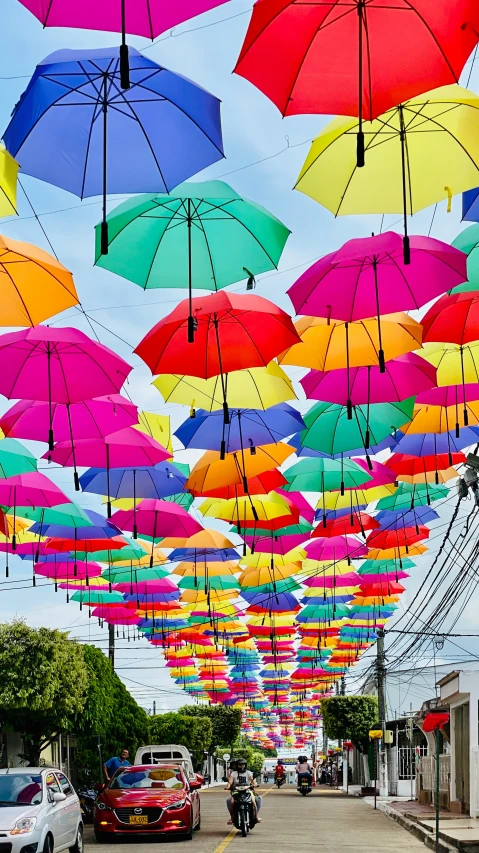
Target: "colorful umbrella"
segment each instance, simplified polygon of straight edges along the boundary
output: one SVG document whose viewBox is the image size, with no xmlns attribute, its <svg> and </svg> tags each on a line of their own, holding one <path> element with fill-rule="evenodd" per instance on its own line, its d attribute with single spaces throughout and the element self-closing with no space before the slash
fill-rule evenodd
<svg viewBox="0 0 479 853">
<path fill-rule="evenodd" d="M 241 484 L 245 493 L 249 494 L 248 478 L 257 476 L 282 464 L 295 451 L 288 444 L 278 443 L 256 447 L 254 455 L 247 451 L 239 451 L 222 456 L 221 452 L 213 451 L 207 451 L 193 468 L 184 487 L 196 494 L 202 494 L 206 491 L 236 484 Z"/>
<path fill-rule="evenodd" d="M 349 420 L 347 407 L 328 403 L 317 402 L 304 416 L 306 428 L 301 434 L 301 444 L 333 455 L 363 446 L 366 452 L 371 444 L 376 444 L 393 431 L 400 428 L 411 419 L 414 407 L 414 396 L 400 403 L 371 404 L 370 406 L 353 406 L 353 417 Z"/>
<path fill-rule="evenodd" d="M 201 496 L 208 497 L 221 498 L 227 500 L 240 498 L 247 494 L 254 495 L 262 495 L 278 489 L 286 484 L 287 480 L 280 471 L 276 469 L 263 472 L 259 475 L 247 478 L 247 490 L 245 491 L 242 482 L 202 491 L 200 495 L 191 489 L 191 498 Z"/>
<path fill-rule="evenodd" d="M 17 214 L 16 205 L 17 176 L 19 165 L 3 147 L 0 147 L 0 216 L 4 217 Z"/>
<path fill-rule="evenodd" d="M 467 281 L 453 288 L 448 292 L 455 293 L 473 291 L 479 289 L 479 226 L 475 224 L 470 226 L 463 231 L 453 240 L 451 245 L 467 254 Z M 462 218 L 466 219 L 469 217 L 465 214 Z M 477 192 L 477 189 L 471 192 Z"/>
<path fill-rule="evenodd" d="M 37 472 L 37 463 L 36 459 L 30 451 L 19 442 L 14 439 L 5 438 L 0 441 L 0 477 L 5 478 L 34 471 Z"/>
<path fill-rule="evenodd" d="M 130 506 L 134 506 L 138 498 L 155 498 L 162 499 L 173 496 L 182 490 L 187 478 L 175 465 L 168 461 L 159 463 L 153 466 L 144 467 L 140 466 L 130 467 L 114 467 L 109 470 L 101 468 L 91 468 L 84 473 L 79 480 L 82 491 L 102 495 L 109 495 L 116 498 L 127 497 L 133 498 Z"/>
<path fill-rule="evenodd" d="M 188 536 L 200 530 L 201 526 L 180 506 L 160 500 L 147 499 L 142 501 L 135 509 L 128 511 L 119 510 L 111 517 L 111 522 L 121 529 L 131 530 L 135 539 L 137 532 L 152 537 L 154 545 L 156 540 L 166 536 Z M 149 565 L 153 566 L 153 554 Z"/>
<path fill-rule="evenodd" d="M 101 251 L 108 254 L 108 224 L 106 220 L 106 193 L 130 193 L 152 191 L 165 192 L 223 157 L 219 100 L 186 78 L 172 73 L 136 50 L 132 50 L 131 89 L 121 92 L 120 53 L 117 48 L 102 48 L 94 50 L 60 50 L 46 57 L 39 65 L 14 110 L 9 124 L 3 136 L 7 150 L 20 161 L 22 172 L 71 192 L 82 198 L 102 194 L 103 212 Z"/>
<path fill-rule="evenodd" d="M 303 459 L 284 471 L 288 484 L 283 491 L 316 492 L 323 492 L 335 489 L 341 488 L 344 493 L 345 488 L 355 488 L 362 485 L 372 479 L 371 475 L 355 462 L 349 459 L 340 461 L 326 458 Z"/>
<path fill-rule="evenodd" d="M 299 412 L 287 404 L 282 403 L 270 408 L 266 411 L 246 409 L 233 409 L 229 407 L 229 424 L 225 425 L 221 410 L 211 413 L 200 409 L 195 411 L 195 417 L 187 419 L 174 433 L 185 447 L 209 450 L 219 450 L 223 454 L 246 449 L 251 453 L 257 445 L 265 445 L 279 442 L 304 427 L 304 422 Z"/>
</svg>

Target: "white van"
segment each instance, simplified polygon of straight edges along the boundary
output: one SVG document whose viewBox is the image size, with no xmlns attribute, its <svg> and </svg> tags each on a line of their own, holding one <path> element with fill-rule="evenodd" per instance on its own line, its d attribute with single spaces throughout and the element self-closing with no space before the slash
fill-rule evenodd
<svg viewBox="0 0 479 853">
<path fill-rule="evenodd" d="M 134 763 L 135 765 L 156 764 L 180 764 L 183 768 L 188 779 L 192 781 L 197 781 L 197 775 L 194 771 L 191 756 L 187 748 L 181 745 L 173 744 L 168 744 L 164 745 L 147 745 L 138 749 L 136 753 Z"/>
</svg>

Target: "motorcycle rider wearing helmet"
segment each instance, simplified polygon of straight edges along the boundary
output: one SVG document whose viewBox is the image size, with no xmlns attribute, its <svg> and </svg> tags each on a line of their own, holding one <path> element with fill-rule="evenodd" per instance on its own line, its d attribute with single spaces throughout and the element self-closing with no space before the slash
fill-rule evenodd
<svg viewBox="0 0 479 853">
<path fill-rule="evenodd" d="M 231 790 L 238 786 L 249 785 L 253 790 L 252 803 L 255 815 L 256 822 L 261 823 L 262 821 L 259 817 L 259 811 L 261 807 L 262 798 L 256 795 L 254 790 L 257 786 L 252 772 L 247 769 L 247 763 L 245 758 L 241 757 L 236 759 L 236 769 L 231 771 L 228 781 L 228 784 L 225 790 Z M 233 810 L 234 806 L 233 797 L 231 796 L 227 798 L 227 807 L 231 817 L 228 821 L 228 825 L 233 824 L 233 818 L 234 814 Z"/>
<path fill-rule="evenodd" d="M 276 780 L 279 777 L 285 776 L 285 768 L 281 759 L 278 758 L 277 764 L 274 771 L 274 776 Z"/>
<path fill-rule="evenodd" d="M 307 776 L 310 787 L 312 784 L 312 775 L 310 765 L 309 767 L 307 756 L 299 756 L 296 766 L 297 780 L 299 786 L 302 776 Z"/>
</svg>

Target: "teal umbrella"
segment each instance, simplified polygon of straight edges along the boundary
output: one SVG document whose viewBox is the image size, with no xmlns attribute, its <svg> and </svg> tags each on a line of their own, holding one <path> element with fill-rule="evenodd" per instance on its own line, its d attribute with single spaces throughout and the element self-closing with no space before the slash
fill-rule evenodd
<svg viewBox="0 0 479 853">
<path fill-rule="evenodd" d="M 449 294 L 474 291 L 479 290 L 479 224 L 473 224 L 460 233 L 453 241 L 451 245 L 467 254 L 467 281 L 460 284 L 448 291 Z"/>
<path fill-rule="evenodd" d="M 47 525 L 58 525 L 75 528 L 93 526 L 93 522 L 88 517 L 82 508 L 74 503 L 68 503 L 51 508 L 41 507 L 15 507 L 16 515 L 21 518 Z M 5 511 L 10 512 L 8 507 Z"/>
<path fill-rule="evenodd" d="M 283 472 L 289 483 L 281 487 L 284 491 L 297 492 L 323 492 L 337 489 L 354 488 L 362 485 L 372 479 L 371 475 L 351 459 L 338 460 L 322 457 L 305 457 Z"/>
<path fill-rule="evenodd" d="M 217 290 L 244 279 L 248 279 L 247 289 L 254 287 L 254 276 L 276 268 L 290 231 L 275 217 L 255 202 L 242 198 L 227 184 L 220 180 L 197 183 L 185 182 L 167 194 L 145 194 L 125 201 L 107 216 L 109 242 L 107 255 L 101 254 L 100 224 L 97 228 L 96 263 L 145 289 L 158 288 L 188 288 L 190 304 L 188 340 L 193 341 L 195 324 L 191 314 L 192 289 Z"/>
<path fill-rule="evenodd" d="M 348 419 L 348 410 L 346 406 L 324 402 L 316 403 L 303 418 L 307 428 L 300 433 L 301 445 L 333 456 L 355 450 L 363 446 L 368 460 L 367 450 L 380 442 L 412 419 L 415 398 L 412 397 L 400 402 L 353 406 L 353 419 Z"/>
<path fill-rule="evenodd" d="M 429 505 L 433 502 L 439 500 L 444 500 L 448 495 L 450 490 L 445 486 L 441 484 L 437 485 L 432 485 L 427 483 L 413 484 L 402 482 L 394 493 L 379 500 L 376 508 L 379 510 L 396 510 L 409 509 L 418 506 Z"/>
<path fill-rule="evenodd" d="M 37 471 L 37 462 L 35 456 L 22 444 L 18 441 L 12 438 L 5 438 L 0 440 L 0 477 L 5 478 L 26 473 Z"/>
</svg>

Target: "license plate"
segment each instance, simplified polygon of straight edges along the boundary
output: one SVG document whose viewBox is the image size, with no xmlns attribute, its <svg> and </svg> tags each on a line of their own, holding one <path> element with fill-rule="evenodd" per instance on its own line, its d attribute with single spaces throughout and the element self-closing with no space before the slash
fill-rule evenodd
<svg viewBox="0 0 479 853">
<path fill-rule="evenodd" d="M 129 818 L 129 824 L 133 824 L 137 825 L 148 824 L 148 816 L 146 815 L 130 815 Z"/>
</svg>

